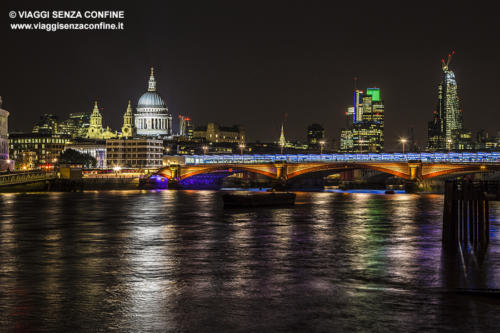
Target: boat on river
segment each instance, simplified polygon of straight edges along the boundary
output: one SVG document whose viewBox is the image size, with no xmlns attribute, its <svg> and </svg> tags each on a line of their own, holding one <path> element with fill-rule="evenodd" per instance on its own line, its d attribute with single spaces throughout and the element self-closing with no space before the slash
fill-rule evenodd
<svg viewBox="0 0 500 333">
<path fill-rule="evenodd" d="M 296 196 L 296 194 L 291 192 L 257 192 L 235 191 L 236 192 L 226 193 L 222 196 L 225 207 L 259 207 L 282 206 L 289 206 L 294 205 Z"/>
</svg>

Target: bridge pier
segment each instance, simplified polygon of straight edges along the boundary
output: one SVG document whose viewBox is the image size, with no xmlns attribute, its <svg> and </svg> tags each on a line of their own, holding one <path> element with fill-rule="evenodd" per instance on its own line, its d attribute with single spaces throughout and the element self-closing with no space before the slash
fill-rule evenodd
<svg viewBox="0 0 500 333">
<path fill-rule="evenodd" d="M 405 192 L 408 193 L 415 193 L 419 192 L 419 187 L 421 184 L 420 182 L 416 181 L 406 181 L 404 185 Z"/>
</svg>

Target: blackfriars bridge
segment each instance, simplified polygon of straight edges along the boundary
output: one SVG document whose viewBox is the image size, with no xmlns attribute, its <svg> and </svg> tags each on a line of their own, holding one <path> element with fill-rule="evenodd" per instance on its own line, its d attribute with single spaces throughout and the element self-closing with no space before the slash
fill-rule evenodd
<svg viewBox="0 0 500 333">
<path fill-rule="evenodd" d="M 500 152 L 484 153 L 410 153 L 406 154 L 392 153 L 370 154 L 340 154 L 268 155 L 204 155 L 172 156 L 164 159 L 164 167 L 158 170 L 156 175 L 175 181 L 181 181 L 197 175 L 224 172 L 234 173 L 241 172 L 248 172 L 264 175 L 272 179 L 284 182 L 301 175 L 330 171 L 333 173 L 355 169 L 370 169 L 393 175 L 409 181 L 422 181 L 440 176 L 500 171 Z"/>
</svg>

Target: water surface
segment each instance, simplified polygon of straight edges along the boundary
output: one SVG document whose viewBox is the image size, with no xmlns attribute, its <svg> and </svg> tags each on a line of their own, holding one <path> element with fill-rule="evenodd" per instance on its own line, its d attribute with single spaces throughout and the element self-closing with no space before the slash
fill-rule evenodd
<svg viewBox="0 0 500 333">
<path fill-rule="evenodd" d="M 170 331 L 435 331 L 493 331 L 500 326 L 500 302 L 499 298 L 465 295 L 456 292 L 457 288 L 500 288 L 500 243 L 498 234 L 500 205 L 493 203 L 491 207 L 491 244 L 485 260 L 481 264 L 466 256 L 464 260 L 444 256 L 441 250 L 442 196 L 432 195 L 349 193 L 298 193 L 297 204 L 294 208 L 238 209 L 223 209 L 219 191 L 98 191 L 78 193 L 0 194 L 0 328 L 7 331 Z"/>
</svg>

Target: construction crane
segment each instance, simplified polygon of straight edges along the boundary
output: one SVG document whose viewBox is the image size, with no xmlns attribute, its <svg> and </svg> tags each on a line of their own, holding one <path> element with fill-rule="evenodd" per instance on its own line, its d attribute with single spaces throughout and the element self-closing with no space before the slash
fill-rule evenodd
<svg viewBox="0 0 500 333">
<path fill-rule="evenodd" d="M 448 56 L 446 62 L 444 58 L 442 60 L 441 58 L 442 66 L 443 70 L 446 71 L 448 70 L 448 67 L 451 61 L 452 57 L 455 53 L 455 51 L 452 51 Z"/>
</svg>

